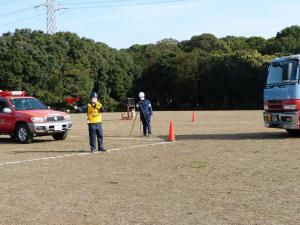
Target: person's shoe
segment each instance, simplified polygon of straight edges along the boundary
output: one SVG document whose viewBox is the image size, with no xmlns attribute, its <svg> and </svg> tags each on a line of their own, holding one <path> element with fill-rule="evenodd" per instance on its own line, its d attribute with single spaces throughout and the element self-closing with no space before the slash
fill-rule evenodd
<svg viewBox="0 0 300 225">
<path fill-rule="evenodd" d="M 104 149 L 100 149 L 97 151 L 102 152 L 106 152 L 106 149 L 102 148 Z"/>
<path fill-rule="evenodd" d="M 96 153 L 97 151 L 95 149 L 91 149 L 91 153 Z"/>
</svg>

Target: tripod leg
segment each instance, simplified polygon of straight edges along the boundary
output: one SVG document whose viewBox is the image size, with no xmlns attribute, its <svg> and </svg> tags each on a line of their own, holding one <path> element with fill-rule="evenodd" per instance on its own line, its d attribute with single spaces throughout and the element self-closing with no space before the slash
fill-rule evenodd
<svg viewBox="0 0 300 225">
<path fill-rule="evenodd" d="M 141 113 L 140 116 L 140 136 L 142 136 L 142 126 Z"/>
<path fill-rule="evenodd" d="M 138 113 L 137 113 L 133 123 L 129 137 L 131 137 L 133 129 L 134 129 L 135 123 L 138 116 Z"/>
</svg>

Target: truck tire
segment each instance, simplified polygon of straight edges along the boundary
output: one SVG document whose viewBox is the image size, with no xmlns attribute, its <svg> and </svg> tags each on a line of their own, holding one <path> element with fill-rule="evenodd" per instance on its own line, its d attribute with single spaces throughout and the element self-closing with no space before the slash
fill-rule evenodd
<svg viewBox="0 0 300 225">
<path fill-rule="evenodd" d="M 68 132 L 62 132 L 64 133 L 60 133 L 54 134 L 52 135 L 55 140 L 65 140 L 67 138 L 68 134 Z"/>
<path fill-rule="evenodd" d="M 292 136 L 296 136 L 294 137 L 299 136 L 300 138 L 300 130 L 286 129 L 287 133 Z"/>
<path fill-rule="evenodd" d="M 16 129 L 16 131 L 15 135 L 17 139 L 20 143 L 25 144 L 32 143 L 33 139 L 33 135 L 26 124 L 19 124 Z"/>
</svg>

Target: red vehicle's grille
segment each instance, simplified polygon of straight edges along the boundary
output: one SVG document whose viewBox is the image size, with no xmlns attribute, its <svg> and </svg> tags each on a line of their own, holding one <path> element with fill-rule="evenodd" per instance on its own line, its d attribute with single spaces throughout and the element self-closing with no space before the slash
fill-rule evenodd
<svg viewBox="0 0 300 225">
<path fill-rule="evenodd" d="M 268 102 L 267 100 L 268 107 L 269 105 L 269 110 L 267 111 L 272 111 L 274 112 L 279 111 L 283 111 L 283 104 L 282 100 L 269 100 Z"/>
<path fill-rule="evenodd" d="M 64 117 L 62 116 L 55 116 L 53 117 L 47 117 L 47 121 L 49 122 L 64 121 Z"/>
</svg>

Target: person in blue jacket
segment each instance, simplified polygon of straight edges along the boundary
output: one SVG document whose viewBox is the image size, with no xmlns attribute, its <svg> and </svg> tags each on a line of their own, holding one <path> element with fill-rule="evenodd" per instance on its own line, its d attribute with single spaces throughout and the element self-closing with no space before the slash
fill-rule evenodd
<svg viewBox="0 0 300 225">
<path fill-rule="evenodd" d="M 145 99 L 145 95 L 144 92 L 140 92 L 139 95 L 139 99 L 141 100 L 137 103 L 137 107 L 140 113 L 140 118 L 142 122 L 143 126 L 143 134 L 144 136 L 148 136 L 152 135 L 151 122 L 151 118 L 153 115 L 151 103 L 148 99 Z"/>
</svg>

